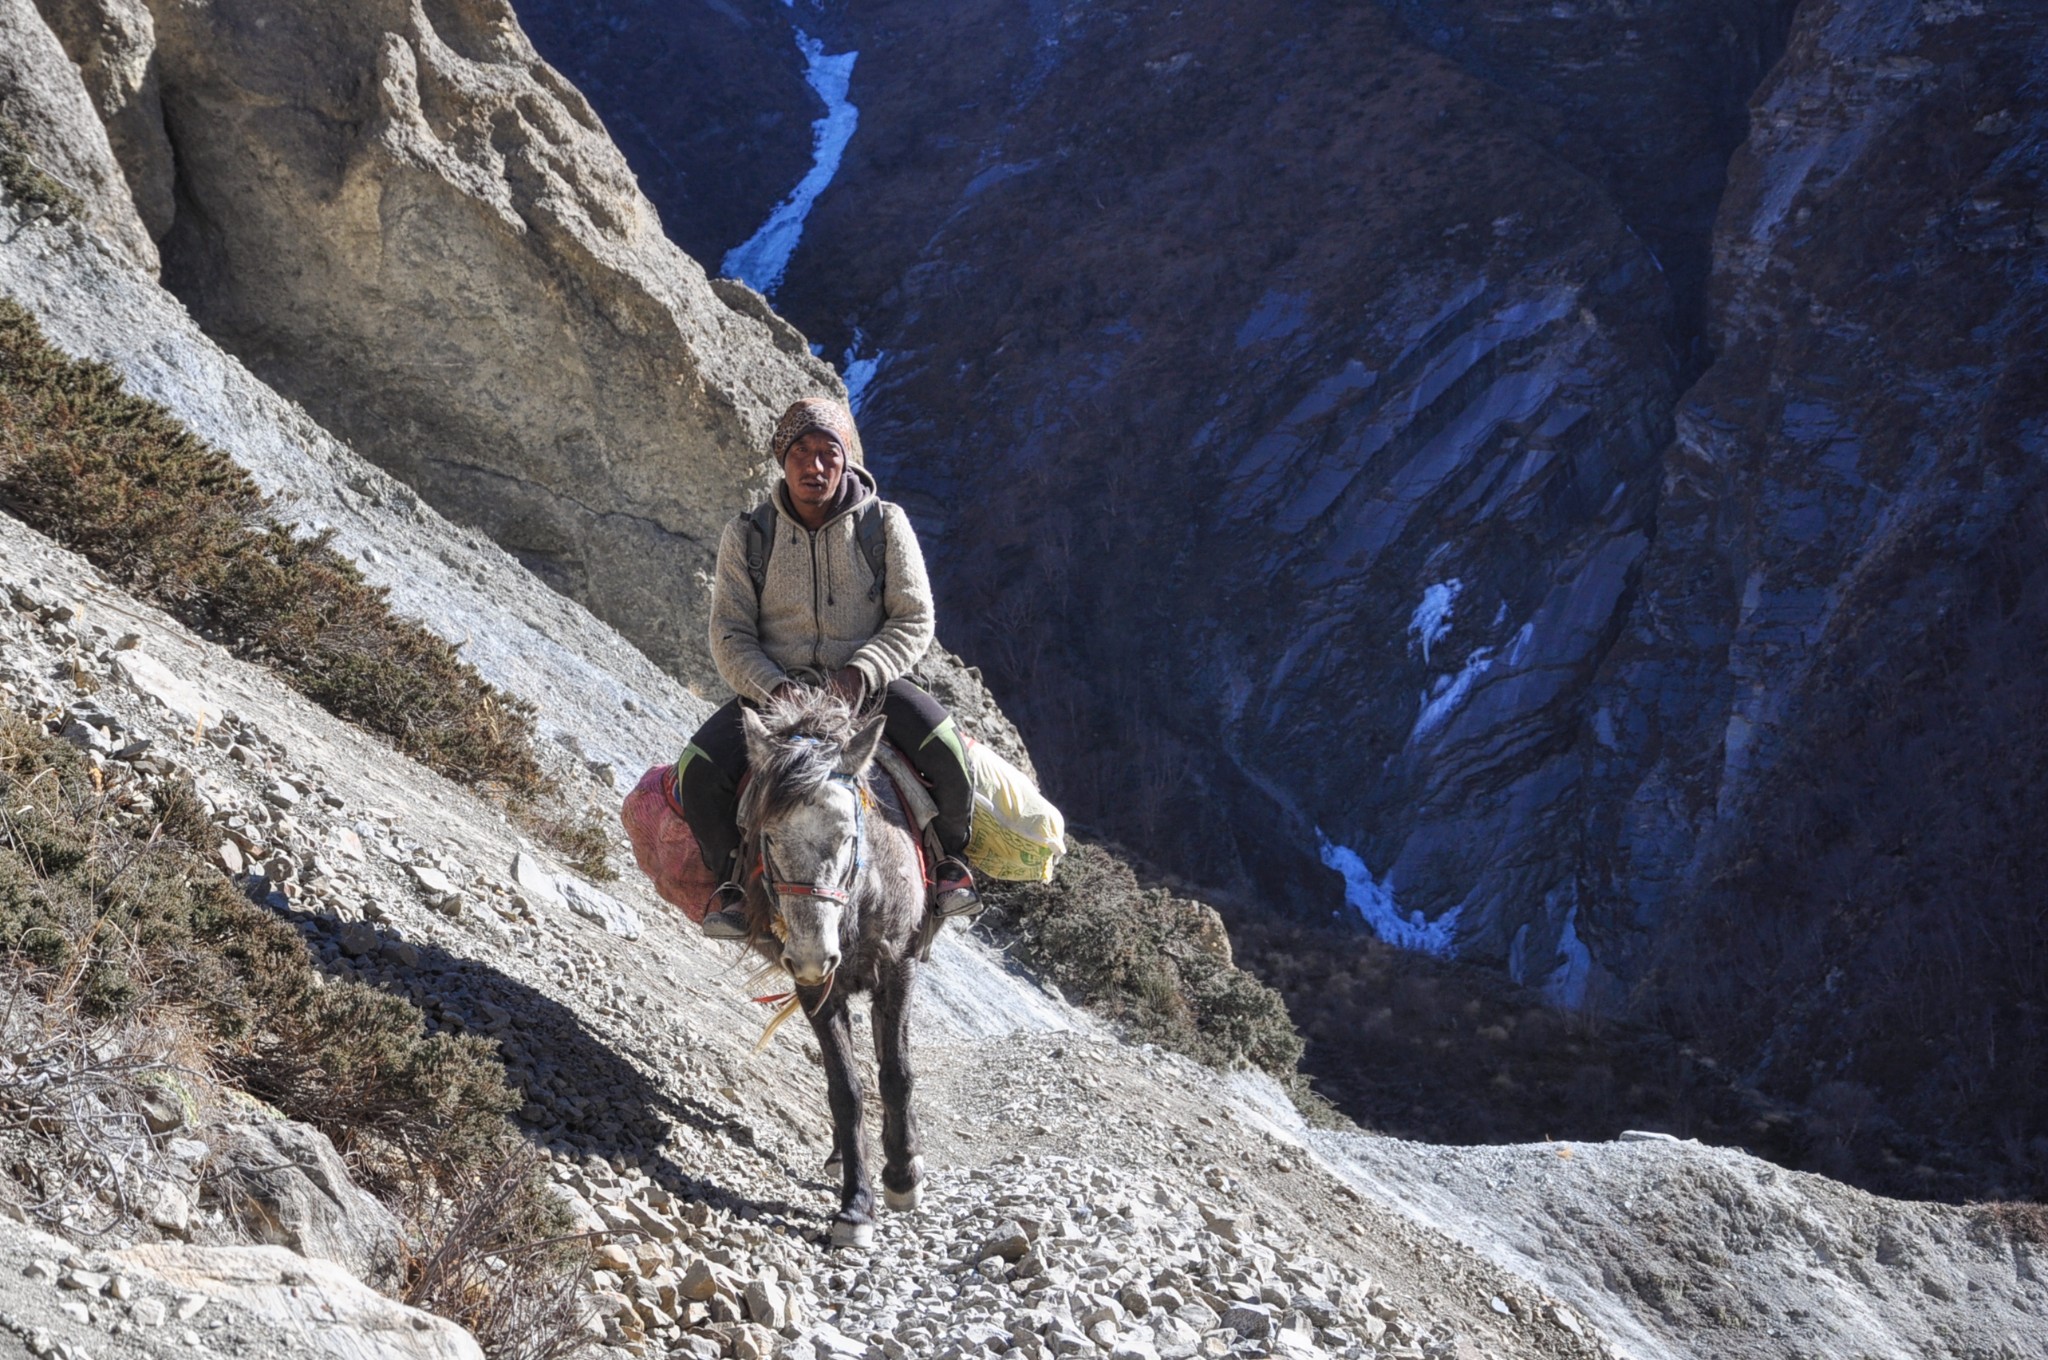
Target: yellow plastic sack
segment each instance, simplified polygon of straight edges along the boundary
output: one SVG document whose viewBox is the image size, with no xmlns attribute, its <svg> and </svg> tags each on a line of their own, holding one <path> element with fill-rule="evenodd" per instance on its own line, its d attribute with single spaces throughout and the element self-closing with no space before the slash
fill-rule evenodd
<svg viewBox="0 0 2048 1360">
<path fill-rule="evenodd" d="M 1066 852 L 1063 815 L 1020 771 L 982 743 L 969 740 L 966 747 L 974 792 L 975 811 L 965 857 L 975 872 L 996 880 L 1049 882 L 1055 865 Z"/>
</svg>

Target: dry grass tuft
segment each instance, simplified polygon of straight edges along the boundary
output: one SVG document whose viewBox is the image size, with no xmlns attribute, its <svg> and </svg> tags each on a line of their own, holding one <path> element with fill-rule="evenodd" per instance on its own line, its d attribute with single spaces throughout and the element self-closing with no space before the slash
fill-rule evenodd
<svg viewBox="0 0 2048 1360">
<path fill-rule="evenodd" d="M 10 121 L 0 117 L 0 184 L 9 196 L 21 202 L 31 217 L 50 217 L 60 220 L 78 215 L 84 207 L 76 194 L 36 165 L 20 132 Z"/>
</svg>

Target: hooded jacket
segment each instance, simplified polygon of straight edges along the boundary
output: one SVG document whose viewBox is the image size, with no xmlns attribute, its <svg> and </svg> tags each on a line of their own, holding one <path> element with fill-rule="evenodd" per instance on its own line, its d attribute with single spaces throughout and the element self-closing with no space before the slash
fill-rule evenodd
<svg viewBox="0 0 2048 1360">
<path fill-rule="evenodd" d="M 850 461 L 844 476 L 856 480 L 860 493 L 846 500 L 818 530 L 808 530 L 794 513 L 783 485 L 774 488 L 777 536 L 758 601 L 748 569 L 745 535 L 737 519 L 726 526 L 718 552 L 710 622 L 710 645 L 719 674 L 739 695 L 762 703 L 798 667 L 825 674 L 850 665 L 862 673 L 871 696 L 911 670 L 930 647 L 935 631 L 933 598 L 923 557 L 907 515 L 896 505 L 882 501 L 886 543 L 886 584 L 880 598 L 869 598 L 874 580 L 855 538 L 855 511 L 878 494 L 872 474 Z"/>
</svg>

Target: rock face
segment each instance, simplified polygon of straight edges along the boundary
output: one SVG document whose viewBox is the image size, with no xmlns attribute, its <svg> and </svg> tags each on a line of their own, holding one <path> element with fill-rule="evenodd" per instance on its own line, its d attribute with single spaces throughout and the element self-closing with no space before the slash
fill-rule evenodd
<svg viewBox="0 0 2048 1360">
<path fill-rule="evenodd" d="M 140 219 L 107 134 L 64 49 L 29 0 L 0 0 L 0 116 L 39 166 L 81 201 L 86 222 L 132 265 L 154 274 L 158 263 L 156 247 Z"/>
<path fill-rule="evenodd" d="M 152 238 L 160 239 L 169 228 L 175 212 L 173 155 L 163 126 L 155 47 L 155 23 L 145 0 L 35 0 L 43 16 L 80 72 L 105 129 L 110 147 L 123 172 L 136 210 Z M 153 251 L 148 259 L 152 271 L 156 265 Z"/>
<path fill-rule="evenodd" d="M 674 674 L 703 678 L 704 581 L 719 529 L 763 473 L 767 425 L 791 398 L 839 386 L 787 326 L 771 328 L 720 299 L 696 266 L 663 236 L 657 216 L 581 95 L 537 57 L 504 3 L 380 3 L 335 10 L 235 0 L 156 6 L 156 57 L 180 205 L 164 243 L 166 280 L 204 325 L 270 382 L 457 519 L 484 529 L 555 586 L 618 625 Z"/>
<path fill-rule="evenodd" d="M 1515 118 L 1554 153 L 1601 184 L 1633 231 L 1654 253 L 1674 295 L 1674 344 L 1690 372 L 1711 358 L 1701 332 L 1714 229 L 1729 157 L 1748 133 L 1747 99 L 1782 51 L 1795 0 L 1637 0 L 1623 8 L 1532 0 L 1492 0 L 1474 5 L 1441 0 L 1381 0 L 1412 36 L 1517 100 Z"/>
<path fill-rule="evenodd" d="M 2048 535 L 2041 505 L 2048 450 L 2048 288 L 2042 276 L 2048 111 L 2039 83 L 2041 9 L 1953 3 L 1912 9 L 1860 0 L 1804 5 L 1785 57 L 1754 103 L 1752 136 L 1734 162 L 1715 244 L 1713 366 L 1686 397 L 1665 465 L 1658 532 L 1631 616 L 1597 687 L 1585 755 L 1592 820 L 1577 881 L 1598 908 L 1584 923 L 1595 963 L 1624 984 L 1644 977 L 1731 1053 L 1773 1053 L 1758 1075 L 1795 1098 L 1881 1105 L 1913 1126 L 1987 1139 L 2047 1126 L 2036 959 L 2046 930 L 2036 909 L 2043 842 L 2040 649 L 2048 634 Z M 2048 1143 L 2009 1142 L 2016 1167 L 2048 1168 Z"/>
<path fill-rule="evenodd" d="M 803 82 L 803 62 L 791 35 L 787 6 L 720 0 L 682 0 L 631 8 L 569 4 L 517 5 L 521 21 L 537 48 L 559 68 L 572 61 L 576 87 L 606 112 L 608 130 L 628 160 L 642 170 L 644 187 L 672 238 L 699 262 L 714 263 L 753 232 L 783 193 L 806 173 L 811 151 L 811 121 L 823 112 L 819 99 Z M 645 99 L 650 90 L 670 90 L 673 98 Z"/>
</svg>

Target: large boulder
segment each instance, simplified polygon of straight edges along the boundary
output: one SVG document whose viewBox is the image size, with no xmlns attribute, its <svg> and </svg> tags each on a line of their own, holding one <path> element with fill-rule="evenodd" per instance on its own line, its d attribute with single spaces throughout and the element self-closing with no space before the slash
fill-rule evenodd
<svg viewBox="0 0 2048 1360">
<path fill-rule="evenodd" d="M 334 1360 L 484 1360 L 476 1338 L 456 1324 L 377 1293 L 327 1261 L 308 1259 L 278 1246 L 199 1247 L 180 1244 L 145 1244 L 111 1254 L 115 1262 L 145 1280 L 225 1308 L 245 1330 L 256 1331 L 255 1346 L 271 1343 Z"/>
<path fill-rule="evenodd" d="M 229 1126 L 211 1138 L 212 1154 L 205 1183 L 206 1193 L 227 1211 L 241 1239 L 288 1248 L 301 1255 L 338 1264 L 356 1278 L 388 1283 L 396 1273 L 401 1229 L 391 1212 L 349 1178 L 347 1167 L 327 1137 L 309 1126 L 283 1119 L 261 1119 Z"/>
<path fill-rule="evenodd" d="M 535 54 L 504 0 L 383 0 L 346 6 L 279 6 L 267 0 L 203 0 L 154 6 L 163 107 L 178 170 L 179 210 L 164 244 L 166 280 L 207 328 L 262 376 L 456 519 L 481 527 L 551 583 L 619 627 L 677 676 L 711 679 L 703 641 L 710 560 L 724 521 L 764 483 L 766 434 L 782 407 L 798 396 L 842 388 L 788 326 L 772 326 L 712 290 L 702 270 L 663 236 L 659 219 L 583 97 Z"/>
<path fill-rule="evenodd" d="M 127 181 L 78 69 L 30 0 L 0 0 L 0 124 L 1 154 L 24 150 L 38 171 L 50 177 L 77 199 L 84 221 L 124 259 L 153 274 L 158 264 L 157 250 L 136 209 Z M 13 196 L 19 187 L 9 183 L 4 191 Z"/>
</svg>

